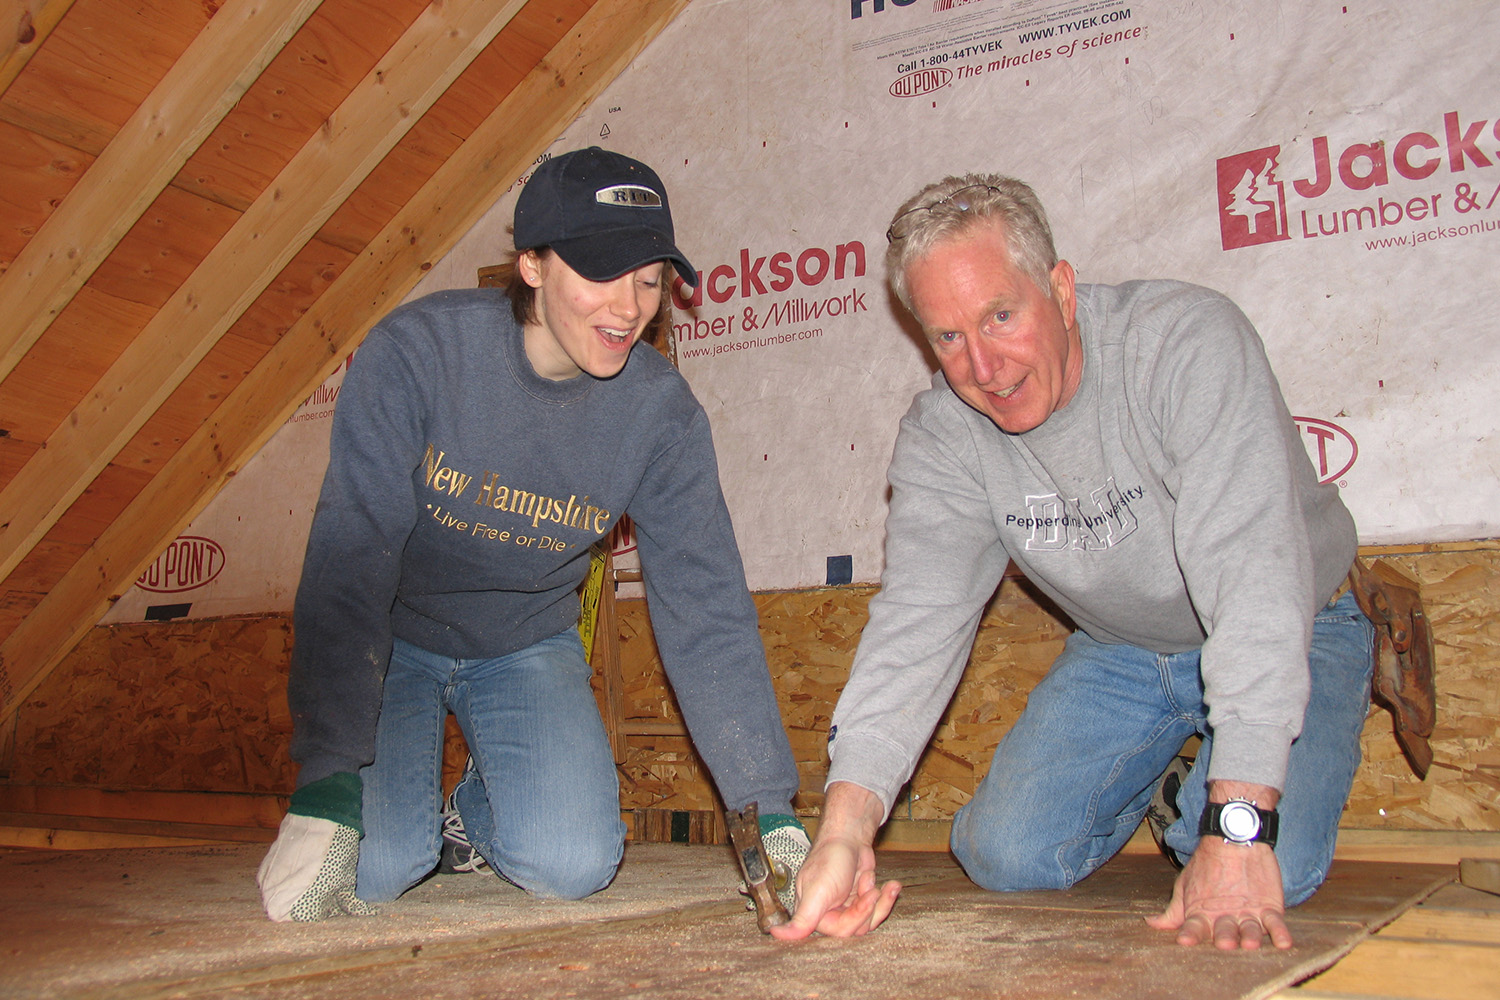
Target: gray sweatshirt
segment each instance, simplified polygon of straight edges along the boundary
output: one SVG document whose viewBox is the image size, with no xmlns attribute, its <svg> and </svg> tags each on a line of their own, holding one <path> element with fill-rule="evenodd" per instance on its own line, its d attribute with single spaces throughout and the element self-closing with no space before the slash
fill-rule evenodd
<svg viewBox="0 0 1500 1000">
<path fill-rule="evenodd" d="M 289 687 L 299 788 L 334 773 L 352 772 L 373 759 L 375 727 L 393 635 L 434 653 L 460 658 L 501 657 L 576 625 L 590 550 L 626 512 L 635 523 L 655 639 L 695 745 L 730 809 L 757 801 L 762 812 L 788 812 L 799 781 L 774 697 L 758 625 L 720 485 L 708 420 L 684 380 L 655 350 L 638 345 L 617 377 L 547 380 L 532 369 L 507 299 L 496 289 L 439 292 L 396 309 L 372 330 L 357 354 L 340 392 L 325 475 L 295 605 L 295 646 Z"/>
<path fill-rule="evenodd" d="M 888 813 L 960 680 L 984 608 L 1010 560 L 1094 639 L 1173 654 L 1202 646 L 1202 673 L 1214 747 L 1209 776 L 1282 787 L 1291 742 L 1300 730 L 1309 690 L 1308 655 L 1313 617 L 1348 571 L 1356 549 L 1355 525 L 1332 485 L 1319 484 L 1254 329 L 1235 304 L 1213 291 L 1177 282 L 1143 281 L 1114 286 L 1078 285 L 1078 317 L 1085 357 L 1081 385 L 1070 403 L 1032 431 L 1010 435 L 957 398 L 939 372 L 902 420 L 889 472 L 892 494 L 881 592 L 873 599 L 850 678 L 832 718 L 829 781 L 851 781 L 880 795 Z"/>
</svg>

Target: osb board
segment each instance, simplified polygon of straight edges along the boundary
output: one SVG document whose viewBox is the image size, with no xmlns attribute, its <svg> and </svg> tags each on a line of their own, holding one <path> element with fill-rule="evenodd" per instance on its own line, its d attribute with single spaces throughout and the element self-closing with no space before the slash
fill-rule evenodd
<svg viewBox="0 0 1500 1000">
<path fill-rule="evenodd" d="M 1435 640 L 1437 723 L 1431 742 L 1435 760 L 1426 781 L 1417 781 L 1401 757 L 1388 712 L 1375 712 L 1367 722 L 1361 742 L 1365 760 L 1356 777 L 1343 825 L 1373 828 L 1500 831 L 1500 553 L 1492 550 L 1385 557 L 1421 581 L 1424 608 L 1431 622 Z"/>
<path fill-rule="evenodd" d="M 295 772 L 285 753 L 291 730 L 285 702 L 285 675 L 290 649 L 289 624 L 282 618 L 114 626 L 96 630 L 19 711 L 11 782 L 176 790 L 288 792 Z M 1344 821 L 1346 828 L 1500 831 L 1500 551 L 1480 550 L 1389 556 L 1420 579 L 1437 641 L 1439 709 L 1434 768 L 1425 783 L 1413 778 L 1393 739 L 1389 714 L 1373 711 L 1363 734 L 1364 757 Z M 969 668 L 915 776 L 912 794 L 897 803 L 898 819 L 946 820 L 973 792 L 1001 735 L 1021 712 L 1028 692 L 1061 649 L 1066 626 L 1014 581 L 1005 582 L 984 617 Z M 799 811 L 816 814 L 826 771 L 826 734 L 833 706 L 848 674 L 873 587 L 755 595 L 780 706 L 802 779 Z M 682 735 L 633 735 L 620 771 L 622 809 L 714 810 L 720 807 L 702 763 Z M 626 724 L 681 722 L 661 670 L 644 603 L 624 600 L 619 607 Z M 451 787 L 463 762 L 462 740 L 452 731 L 444 780 Z"/>
<path fill-rule="evenodd" d="M 905 819 L 948 819 L 972 794 L 999 739 L 1023 709 L 1026 696 L 1061 648 L 1068 629 L 1030 596 L 1022 583 L 1006 579 L 984 616 L 969 667 L 913 779 L 911 792 L 898 802 L 895 816 Z M 763 637 L 783 719 L 802 780 L 799 812 L 817 813 L 827 772 L 826 737 L 834 704 L 847 678 L 874 587 L 755 594 Z M 670 793 L 671 808 L 708 808 L 713 799 L 705 770 L 683 741 L 631 738 L 631 756 L 622 770 L 643 777 L 622 789 L 626 809 L 662 804 L 649 796 Z M 640 601 L 622 601 L 619 606 L 626 721 L 681 721 L 658 659 L 645 605 Z"/>
<path fill-rule="evenodd" d="M 94 629 L 18 711 L 12 781 L 18 784 L 80 785 L 119 789 L 274 792 L 289 791 L 295 773 L 287 752 L 292 727 L 285 694 L 291 627 L 286 616 L 113 626 Z"/>
<path fill-rule="evenodd" d="M 1500 831 L 1500 551 L 1482 550 L 1387 556 L 1422 581 L 1425 606 L 1435 633 L 1439 716 L 1432 744 L 1436 761 L 1425 783 L 1414 778 L 1394 739 L 1390 714 L 1373 709 L 1362 736 L 1363 758 L 1342 824 L 1352 828 Z M 1001 736 L 1019 716 L 1029 692 L 1061 650 L 1068 627 L 1021 582 L 1006 580 L 984 615 L 966 673 L 915 774 L 909 792 L 897 801 L 893 817 L 946 821 L 972 795 Z M 802 777 L 801 806 L 815 812 L 826 775 L 825 739 L 832 709 L 847 676 L 874 587 L 755 595 L 761 626 L 782 713 Z M 646 608 L 638 600 L 619 604 L 627 719 L 678 719 L 651 640 Z M 652 758 L 652 775 L 670 786 L 679 799 L 700 799 L 709 794 L 700 764 L 688 771 L 674 759 Z"/>
</svg>

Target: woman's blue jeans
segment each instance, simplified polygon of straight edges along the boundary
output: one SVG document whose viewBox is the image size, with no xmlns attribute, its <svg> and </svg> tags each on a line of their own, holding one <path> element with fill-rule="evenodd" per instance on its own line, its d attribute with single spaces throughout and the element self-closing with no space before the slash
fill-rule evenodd
<svg viewBox="0 0 1500 1000">
<path fill-rule="evenodd" d="M 1102 644 L 1076 631 L 1045 678 L 1035 688 L 1021 717 L 998 746 L 988 773 L 971 801 L 955 816 L 951 845 L 958 859 L 975 883 L 994 890 L 1067 889 L 1102 865 L 1130 839 L 1149 805 L 1157 780 L 1189 736 L 1200 733 L 1204 742 L 1177 798 L 1182 817 L 1167 830 L 1166 843 L 1184 859 L 1196 848 L 1198 823 L 1207 799 L 1206 779 L 1213 743 L 1204 707 L 1198 650 L 1164 656 L 1134 646 Z M 1316 615 L 1310 657 L 1312 689 L 1300 737 L 1293 743 L 1280 804 L 1280 835 L 1276 850 L 1287 906 L 1306 900 L 1325 879 L 1332 859 L 1339 820 L 1360 758 L 1359 737 L 1368 711 L 1374 630 L 1348 593 Z"/>
<path fill-rule="evenodd" d="M 622 855 L 625 827 L 620 818 L 618 780 L 610 748 L 590 686 L 590 671 L 576 630 L 570 629 L 515 653 L 491 659 L 454 659 L 396 640 L 384 685 L 374 763 L 362 769 L 364 837 L 360 846 L 356 895 L 370 902 L 392 901 L 435 869 L 440 854 L 441 768 L 446 712 L 454 713 L 469 745 L 472 764 L 453 795 L 470 842 L 498 874 L 539 897 L 578 899 L 598 891 L 611 881 Z"/>
</svg>

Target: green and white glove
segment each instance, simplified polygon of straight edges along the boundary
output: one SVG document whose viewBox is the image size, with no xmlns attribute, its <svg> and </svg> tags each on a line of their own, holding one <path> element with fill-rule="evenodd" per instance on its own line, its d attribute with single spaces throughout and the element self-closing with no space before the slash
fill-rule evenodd
<svg viewBox="0 0 1500 1000">
<path fill-rule="evenodd" d="M 772 868 L 774 883 L 778 897 L 790 914 L 796 910 L 796 881 L 798 873 L 810 850 L 810 840 L 802 823 L 794 816 L 782 814 L 759 815 L 759 827 L 763 844 Z"/>
<path fill-rule="evenodd" d="M 296 790 L 275 840 L 259 868 L 257 878 L 265 911 L 272 921 L 313 922 L 340 915 L 374 915 L 375 908 L 355 897 L 355 887 L 361 823 L 361 782 L 358 774 L 338 773 Z"/>
</svg>

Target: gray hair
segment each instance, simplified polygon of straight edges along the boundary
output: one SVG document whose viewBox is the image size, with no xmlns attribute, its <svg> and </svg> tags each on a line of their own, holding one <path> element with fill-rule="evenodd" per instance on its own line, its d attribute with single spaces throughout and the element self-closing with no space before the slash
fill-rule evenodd
<svg viewBox="0 0 1500 1000">
<path fill-rule="evenodd" d="M 1050 275 L 1058 260 L 1044 209 L 1031 187 L 1016 179 L 994 174 L 967 174 L 947 177 L 922 189 L 902 205 L 893 217 L 887 236 L 886 264 L 889 282 L 902 304 L 911 310 L 906 270 L 942 241 L 966 234 L 987 219 L 1001 220 L 1013 263 L 1045 293 L 1050 290 Z"/>
</svg>

